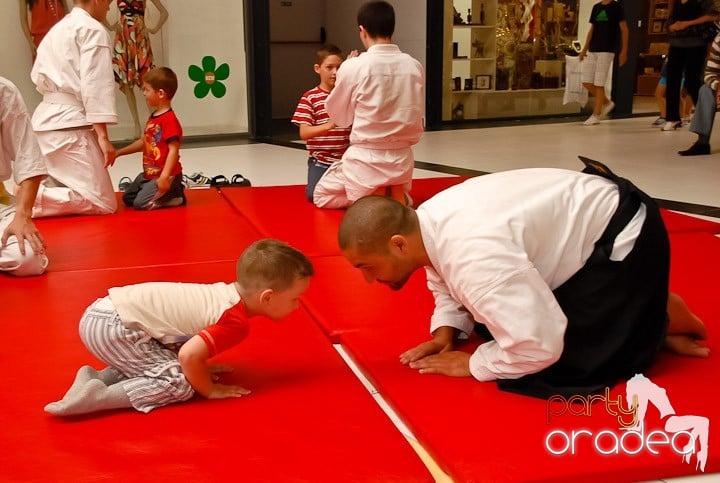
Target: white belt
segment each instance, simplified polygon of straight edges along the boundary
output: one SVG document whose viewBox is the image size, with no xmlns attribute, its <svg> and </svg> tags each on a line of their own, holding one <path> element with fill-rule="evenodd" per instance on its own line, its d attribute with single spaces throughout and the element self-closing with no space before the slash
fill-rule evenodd
<svg viewBox="0 0 720 483">
<path fill-rule="evenodd" d="M 84 107 L 83 104 L 75 95 L 67 93 L 61 92 L 48 92 L 43 95 L 43 101 L 48 103 L 55 104 L 59 104 L 70 105 L 78 107 Z"/>
</svg>

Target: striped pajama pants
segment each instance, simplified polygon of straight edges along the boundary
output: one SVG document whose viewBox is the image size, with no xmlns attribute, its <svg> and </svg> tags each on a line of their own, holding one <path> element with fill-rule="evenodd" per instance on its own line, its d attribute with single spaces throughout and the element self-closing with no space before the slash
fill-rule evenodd
<svg viewBox="0 0 720 483">
<path fill-rule="evenodd" d="M 194 391 L 183 374 L 176 353 L 170 350 L 141 330 L 129 329 L 124 326 L 110 299 L 107 297 L 97 300 L 87 308 L 80 321 L 79 334 L 84 344 L 94 356 L 120 372 L 123 376 L 120 382 L 123 386 L 134 408 L 142 412 L 146 413 L 157 407 L 188 400 L 194 395 Z"/>
</svg>

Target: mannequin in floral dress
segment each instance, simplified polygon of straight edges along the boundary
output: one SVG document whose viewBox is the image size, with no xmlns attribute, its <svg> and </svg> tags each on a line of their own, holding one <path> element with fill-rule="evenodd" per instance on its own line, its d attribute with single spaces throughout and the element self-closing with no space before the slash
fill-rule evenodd
<svg viewBox="0 0 720 483">
<path fill-rule="evenodd" d="M 52 26 L 60 20 L 69 10 L 66 0 L 19 0 L 19 10 L 21 26 L 23 32 L 28 41 L 32 54 L 34 60 L 37 48 L 41 41 Z"/>
<path fill-rule="evenodd" d="M 158 32 L 168 18 L 168 11 L 159 0 L 149 0 L 158 10 L 161 18 L 153 28 L 147 28 L 145 24 L 145 14 L 146 0 L 116 0 L 120 14 L 119 21 L 108 27 L 116 32 L 113 53 L 113 66 L 115 79 L 121 91 L 125 94 L 134 122 L 134 137 L 139 138 L 141 134 L 141 128 L 134 90 L 135 85 L 142 89 L 142 78 L 147 71 L 154 67 L 153 56 L 149 35 Z"/>
</svg>

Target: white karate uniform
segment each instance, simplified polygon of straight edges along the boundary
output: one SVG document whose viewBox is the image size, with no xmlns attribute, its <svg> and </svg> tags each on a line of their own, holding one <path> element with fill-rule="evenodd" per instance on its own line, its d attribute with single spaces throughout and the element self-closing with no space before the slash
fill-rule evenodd
<svg viewBox="0 0 720 483">
<path fill-rule="evenodd" d="M 326 102 L 326 109 L 332 121 L 343 128 L 352 125 L 350 145 L 339 162 L 333 163 L 316 185 L 313 202 L 319 207 L 330 208 L 347 207 L 360 197 L 371 194 L 378 188 L 386 186 L 403 185 L 408 192 L 411 185 L 414 159 L 411 147 L 419 141 L 422 135 L 425 98 L 424 88 L 425 80 L 422 65 L 408 54 L 401 52 L 395 44 L 376 44 L 359 56 L 345 61 L 338 71 L 335 86 L 328 96 Z"/>
<path fill-rule="evenodd" d="M 47 175 L 45 160 L 36 141 L 25 104 L 16 86 L 7 79 L 0 77 L 0 237 L 14 219 L 16 207 L 16 199 L 5 190 L 4 182 L 13 177 L 14 184 L 18 185 L 29 178 Z M 5 247 L 0 246 L 0 270 L 18 276 L 38 275 L 44 272 L 48 264 L 48 258 L 43 254 L 36 254 L 28 242 L 25 242 L 25 255 L 21 254 L 17 239 L 14 235 L 9 238 Z"/>
<path fill-rule="evenodd" d="M 81 8 L 75 7 L 72 11 L 52 27 L 39 46 L 30 77 L 44 98 L 33 114 L 32 122 L 41 148 L 47 159 L 50 176 L 40 187 L 33 211 L 34 217 L 74 214 L 107 214 L 115 212 L 117 203 L 111 179 L 104 165 L 104 158 L 95 133 L 92 129 L 92 123 L 117 123 L 114 80 L 111 59 L 112 52 L 110 38 L 104 26 Z"/>
<path fill-rule="evenodd" d="M 479 346 L 470 359 L 470 371 L 477 380 L 513 379 L 542 370 L 557 361 L 562 352 L 567 319 L 552 292 L 582 268 L 617 208 L 619 201 L 617 184 L 604 178 L 566 170 L 538 168 L 503 172 L 474 178 L 440 193 L 420 206 L 417 210 L 423 241 L 432 266 L 426 268 L 429 289 L 433 292 L 436 307 L 431 319 L 431 332 L 442 326 L 451 326 L 469 335 L 473 330 L 475 320 L 485 325 L 495 339 Z M 615 239 L 611 260 L 622 260 L 632 249 L 645 220 L 646 208 L 642 204 L 635 216 Z"/>
</svg>

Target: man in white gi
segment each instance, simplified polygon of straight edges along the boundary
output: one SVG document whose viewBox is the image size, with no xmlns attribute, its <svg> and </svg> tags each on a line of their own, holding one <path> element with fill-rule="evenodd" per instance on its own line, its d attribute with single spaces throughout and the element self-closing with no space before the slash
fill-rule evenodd
<svg viewBox="0 0 720 483">
<path fill-rule="evenodd" d="M 33 211 L 34 217 L 76 214 L 108 214 L 116 212 L 117 203 L 111 179 L 107 170 L 114 162 L 115 151 L 108 137 L 106 125 L 117 123 L 114 80 L 111 59 L 111 45 L 108 33 L 103 25 L 111 0 L 76 0 L 72 11 L 52 27 L 39 46 L 30 77 L 44 98 L 33 114 L 32 122 L 41 148 L 47 159 L 49 176 L 40 186 Z"/>
<path fill-rule="evenodd" d="M 45 160 L 36 141 L 25 104 L 16 86 L 7 79 L 0 77 L 0 272 L 20 276 L 40 275 L 44 272 L 48 264 L 48 260 L 44 253 L 44 241 L 31 218 L 33 205 L 40 181 L 47 175 Z M 17 199 L 9 194 L 3 184 L 12 177 L 17 187 Z"/>
<path fill-rule="evenodd" d="M 669 266 L 669 239 L 655 202 L 627 180 L 617 177 L 600 163 L 585 159 L 585 172 L 541 168 L 510 171 L 477 177 L 441 192 L 415 210 L 386 197 L 372 196 L 361 198 L 347 210 L 339 230 L 339 244 L 344 256 L 371 282 L 377 281 L 399 290 L 415 270 L 426 267 L 428 286 L 436 299 L 431 321 L 433 339 L 401 354 L 401 362 L 424 373 L 474 377 L 480 381 L 497 381 L 501 389 L 540 397 L 593 393 L 648 369 L 664 342 L 678 353 L 706 357 L 709 351 L 694 340 L 706 336 L 702 322 L 692 315 L 679 297 L 668 294 Z M 455 338 L 465 338 L 474 331 L 488 338 L 471 354 L 452 350 Z M 668 312 L 673 318 L 668 327 Z"/>
<path fill-rule="evenodd" d="M 390 42 L 395 24 L 394 8 L 385 1 L 362 4 L 357 16 L 361 40 L 367 51 L 356 57 L 348 57 L 338 70 L 335 86 L 326 99 L 326 109 L 331 119 L 337 126 L 346 127 L 352 125 L 350 145 L 339 162 L 334 163 L 321 178 L 315 188 L 313 200 L 316 206 L 323 208 L 344 208 L 363 196 L 375 193 L 389 194 L 404 204 L 411 185 L 414 159 L 411 146 L 420 140 L 423 131 L 424 101 L 424 72 L 420 63 Z"/>
</svg>

